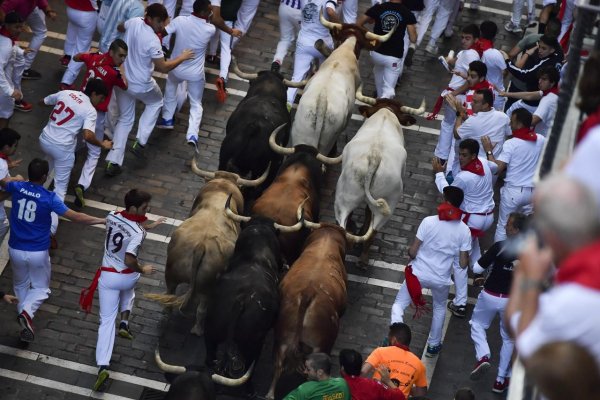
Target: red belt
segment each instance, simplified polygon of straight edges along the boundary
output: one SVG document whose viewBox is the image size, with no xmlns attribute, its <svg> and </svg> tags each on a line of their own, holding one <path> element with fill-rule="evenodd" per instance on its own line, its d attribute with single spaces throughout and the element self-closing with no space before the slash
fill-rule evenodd
<svg viewBox="0 0 600 400">
<path fill-rule="evenodd" d="M 509 294 L 496 293 L 488 290 L 489 289 L 483 289 L 484 292 L 492 296 L 502 298 L 508 298 L 509 296 Z"/>
<path fill-rule="evenodd" d="M 137 272 L 129 268 L 127 268 L 121 271 L 119 271 L 116 269 L 112 267 L 105 267 L 103 266 L 99 268 L 102 271 L 118 273 L 123 274 L 130 274 L 135 272 Z"/>
<path fill-rule="evenodd" d="M 88 314 L 91 310 L 95 291 L 96 291 L 101 273 L 102 271 L 109 272 L 124 274 L 129 274 L 137 272 L 129 268 L 124 269 L 123 271 L 119 271 L 112 267 L 107 267 L 101 266 L 97 270 L 90 286 L 87 288 L 82 289 L 80 296 L 79 303 L 82 309 Z"/>
<path fill-rule="evenodd" d="M 476 215 L 485 216 L 493 214 L 493 208 L 491 211 L 482 213 L 468 213 L 463 211 L 464 215 L 462 222 L 463 221 L 467 226 L 471 215 Z M 472 237 L 476 237 L 477 238 L 482 237 L 485 235 L 485 231 L 476 228 L 470 227 L 469 227 Z"/>
</svg>

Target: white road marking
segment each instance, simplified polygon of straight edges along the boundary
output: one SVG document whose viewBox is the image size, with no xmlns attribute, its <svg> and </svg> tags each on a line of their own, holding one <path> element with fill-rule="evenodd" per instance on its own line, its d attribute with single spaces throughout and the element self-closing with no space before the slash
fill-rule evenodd
<svg viewBox="0 0 600 400">
<path fill-rule="evenodd" d="M 97 367 L 58 358 L 27 350 L 18 349 L 3 345 L 0 345 L 0 354 L 12 356 L 56 366 L 93 375 L 97 375 L 98 369 Z M 146 387 L 165 392 L 169 390 L 169 384 L 164 382 L 157 381 L 117 372 L 110 371 L 110 379 L 117 380 L 139 386 Z"/>
</svg>

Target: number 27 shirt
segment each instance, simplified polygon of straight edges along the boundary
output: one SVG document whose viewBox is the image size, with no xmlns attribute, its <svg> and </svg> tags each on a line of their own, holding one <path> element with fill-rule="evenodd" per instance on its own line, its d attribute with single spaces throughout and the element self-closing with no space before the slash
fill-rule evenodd
<svg viewBox="0 0 600 400">
<path fill-rule="evenodd" d="M 40 185 L 29 182 L 22 182 L 14 181 L 7 184 L 5 190 L 12 194 L 12 207 L 10 215 L 10 229 L 9 246 L 15 250 L 30 251 L 44 251 L 49 249 L 50 243 L 51 211 L 61 216 L 69 210 L 59 197 L 53 192 L 49 191 Z"/>
<path fill-rule="evenodd" d="M 146 235 L 145 229 L 138 223 L 130 220 L 126 218 L 118 212 L 112 212 L 109 213 L 106 219 L 106 230 L 107 234 L 105 242 L 105 248 L 102 266 L 115 268 L 119 272 L 128 268 L 124 262 L 126 253 L 130 254 L 136 257 Z"/>
<path fill-rule="evenodd" d="M 43 102 L 47 105 L 56 105 L 50 115 L 48 124 L 44 128 L 40 137 L 51 143 L 65 148 L 65 151 L 75 151 L 76 139 L 82 128 L 94 132 L 96 123 L 97 113 L 88 96 L 79 91 L 68 90 L 64 90 L 45 97 Z"/>
</svg>

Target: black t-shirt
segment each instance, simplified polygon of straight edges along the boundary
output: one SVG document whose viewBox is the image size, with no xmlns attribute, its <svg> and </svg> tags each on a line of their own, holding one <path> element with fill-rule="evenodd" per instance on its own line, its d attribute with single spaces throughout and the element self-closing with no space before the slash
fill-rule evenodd
<svg viewBox="0 0 600 400">
<path fill-rule="evenodd" d="M 411 11 L 422 11 L 424 8 L 424 0 L 402 0 L 402 4 Z"/>
<path fill-rule="evenodd" d="M 509 294 L 512 282 L 513 270 L 513 262 L 517 259 L 516 256 L 509 256 L 504 250 L 505 241 L 496 242 L 479 260 L 478 263 L 482 268 L 492 268 L 489 275 L 486 280 L 483 288 L 492 292 L 502 294 Z"/>
<path fill-rule="evenodd" d="M 374 34 L 382 35 L 388 33 L 396 24 L 398 26 L 391 38 L 387 41 L 381 44 L 375 51 L 381 54 L 401 58 L 404 53 L 404 38 L 407 25 L 416 24 L 416 19 L 412 12 L 402 4 L 387 2 L 385 3 L 376 5 L 367 10 L 365 14 L 375 21 L 374 30 Z"/>
</svg>

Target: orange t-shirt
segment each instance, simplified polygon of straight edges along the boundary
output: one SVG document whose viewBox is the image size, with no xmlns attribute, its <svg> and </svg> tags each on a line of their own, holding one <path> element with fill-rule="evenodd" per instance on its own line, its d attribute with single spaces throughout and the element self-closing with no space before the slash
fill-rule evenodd
<svg viewBox="0 0 600 400">
<path fill-rule="evenodd" d="M 376 348 L 369 356 L 366 361 L 376 369 L 383 365 L 387 366 L 390 371 L 390 379 L 397 379 L 400 383 L 400 388 L 407 398 L 409 395 L 413 386 L 423 387 L 427 387 L 427 381 L 425 367 L 419 358 L 412 353 L 395 346 L 389 346 Z M 380 376 L 377 370 L 372 378 L 379 380 Z"/>
</svg>

